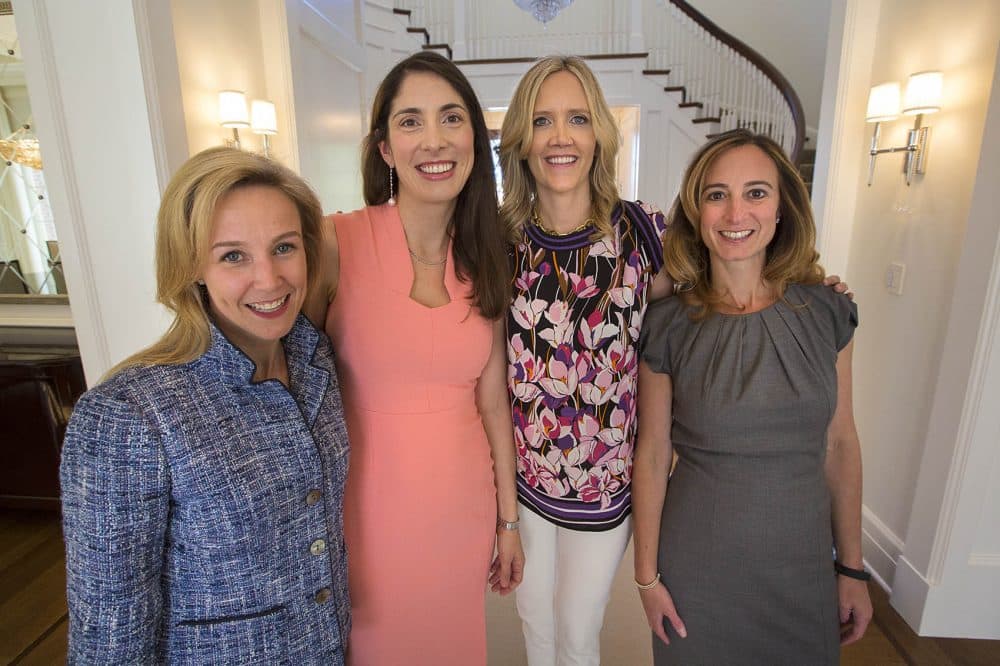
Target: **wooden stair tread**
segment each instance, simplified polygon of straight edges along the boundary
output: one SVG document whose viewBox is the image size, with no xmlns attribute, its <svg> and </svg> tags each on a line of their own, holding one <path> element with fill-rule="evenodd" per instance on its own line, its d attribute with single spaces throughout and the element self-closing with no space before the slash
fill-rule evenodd
<svg viewBox="0 0 1000 666">
<path fill-rule="evenodd" d="M 424 40 L 424 44 L 429 44 L 430 40 L 430 35 L 426 28 L 420 27 L 408 27 L 406 29 L 407 33 L 419 34 L 423 34 Z"/>
<path fill-rule="evenodd" d="M 707 123 L 716 123 L 721 122 L 721 118 L 715 117 L 704 117 L 692 119 L 692 122 L 696 124 Z"/>
<path fill-rule="evenodd" d="M 703 103 L 691 101 L 692 102 L 682 102 L 677 105 L 681 108 L 703 108 Z"/>
<path fill-rule="evenodd" d="M 424 44 L 421 49 L 428 50 L 433 50 L 442 49 L 446 51 L 448 59 L 451 60 L 453 56 L 452 50 L 449 44 L 445 43 L 441 43 L 437 44 Z"/>
</svg>

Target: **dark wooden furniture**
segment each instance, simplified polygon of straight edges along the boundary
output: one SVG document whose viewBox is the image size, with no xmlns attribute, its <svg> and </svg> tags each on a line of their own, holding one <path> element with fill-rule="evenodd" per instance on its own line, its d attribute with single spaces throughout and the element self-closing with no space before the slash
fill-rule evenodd
<svg viewBox="0 0 1000 666">
<path fill-rule="evenodd" d="M 76 400 L 86 388 L 78 351 L 73 349 L 23 347 L 0 347 L 0 506 L 59 509 L 58 467 L 62 441 L 69 415 Z"/>
</svg>

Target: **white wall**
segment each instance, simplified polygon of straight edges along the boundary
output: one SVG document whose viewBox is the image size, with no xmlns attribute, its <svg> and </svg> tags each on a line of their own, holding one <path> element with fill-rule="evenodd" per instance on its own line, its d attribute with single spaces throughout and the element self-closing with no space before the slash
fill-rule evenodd
<svg viewBox="0 0 1000 666">
<path fill-rule="evenodd" d="M 218 91 L 225 89 L 244 90 L 249 104 L 252 99 L 267 99 L 275 102 L 280 132 L 271 138 L 272 155 L 287 164 L 295 165 L 287 129 L 289 121 L 288 100 L 282 89 L 269 89 L 268 68 L 276 62 L 282 64 L 280 48 L 264 49 L 262 23 L 258 4 L 266 6 L 274 4 L 268 0 L 249 2 L 245 0 L 171 0 L 170 3 L 190 156 L 212 146 L 222 145 L 233 136 L 231 130 L 220 126 L 218 118 Z M 243 148 L 261 151 L 262 139 L 248 129 L 239 129 Z"/>
<path fill-rule="evenodd" d="M 893 603 L 914 627 L 925 633 L 1000 637 L 1000 624 L 983 613 L 959 613 L 954 599 L 944 602 L 952 623 L 941 622 L 941 601 L 950 588 L 945 564 L 963 559 L 968 566 L 974 541 L 981 550 L 997 540 L 996 527 L 979 522 L 988 501 L 984 493 L 967 499 L 981 481 L 968 474 L 968 460 L 985 458 L 985 474 L 990 468 L 996 438 L 971 439 L 982 390 L 967 389 L 970 369 L 989 362 L 989 339 L 981 340 L 980 321 L 996 307 L 985 297 L 985 285 L 997 259 L 990 254 L 963 283 L 977 285 L 978 298 L 970 301 L 968 288 L 956 290 L 957 276 L 968 267 L 963 254 L 991 251 L 996 241 L 995 213 L 970 215 L 974 186 L 996 189 L 976 168 L 984 145 L 984 129 L 1000 29 L 1000 5 L 990 0 L 968 0 L 946 4 L 930 0 L 884 0 L 876 6 L 863 0 L 850 0 L 837 7 L 839 16 L 877 18 L 876 28 L 858 20 L 842 43 L 870 51 L 869 61 L 845 50 L 834 55 L 841 59 L 836 110 L 848 118 L 825 124 L 840 131 L 828 140 L 841 146 L 847 168 L 831 168 L 826 199 L 841 197 L 856 201 L 853 210 L 840 209 L 824 221 L 832 234 L 850 234 L 846 276 L 858 294 L 861 322 L 855 355 L 855 410 L 864 452 L 865 559 L 893 589 Z M 869 125 L 861 138 L 857 132 L 869 86 L 891 80 L 904 82 L 911 72 L 939 68 L 945 75 L 943 110 L 924 119 L 933 128 L 927 173 L 907 188 L 901 175 L 902 158 L 898 155 L 879 156 L 873 187 L 866 186 Z M 883 286 L 884 272 L 891 261 L 907 265 L 903 295 L 890 295 Z M 902 143 L 911 117 L 883 125 L 883 144 Z M 983 602 L 990 592 L 981 585 L 966 588 L 965 607 Z M 961 533 L 968 543 L 954 540 Z"/>
<path fill-rule="evenodd" d="M 325 210 L 351 210 L 362 205 L 359 147 L 364 133 L 366 52 L 362 35 L 362 3 L 358 0 L 352 2 L 287 0 L 286 7 L 291 87 L 294 91 L 294 112 L 301 173 L 318 193 Z"/>
<path fill-rule="evenodd" d="M 818 128 L 831 0 L 756 0 L 752 2 L 735 2 L 731 0 L 688 0 L 690 4 L 721 28 L 732 34 L 769 60 L 789 81 L 798 94 L 803 105 L 807 128 Z"/>
<path fill-rule="evenodd" d="M 996 213 L 1000 206 L 1000 52 L 994 64 L 991 95 L 963 246 L 958 266 L 941 361 L 905 544 L 894 581 L 893 603 L 912 624 L 933 635 L 1000 638 L 1000 609 L 995 594 L 1000 587 L 1000 434 L 1000 335 L 1000 220 Z"/>
</svg>

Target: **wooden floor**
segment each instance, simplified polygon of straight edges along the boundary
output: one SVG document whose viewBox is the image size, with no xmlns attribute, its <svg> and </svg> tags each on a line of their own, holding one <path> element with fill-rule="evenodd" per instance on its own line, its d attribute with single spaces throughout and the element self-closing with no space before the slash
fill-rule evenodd
<svg viewBox="0 0 1000 666">
<path fill-rule="evenodd" d="M 49 666 L 65 662 L 66 652 L 67 610 L 65 596 L 64 554 L 57 516 L 51 513 L 0 509 L 0 664 L 37 665 Z M 841 664 L 849 666 L 890 666 L 894 665 L 941 666 L 997 666 L 1000 662 L 1000 641 L 918 638 L 889 605 L 886 593 L 873 584 L 872 592 L 876 610 L 875 619 L 863 641 L 843 650 Z"/>
</svg>

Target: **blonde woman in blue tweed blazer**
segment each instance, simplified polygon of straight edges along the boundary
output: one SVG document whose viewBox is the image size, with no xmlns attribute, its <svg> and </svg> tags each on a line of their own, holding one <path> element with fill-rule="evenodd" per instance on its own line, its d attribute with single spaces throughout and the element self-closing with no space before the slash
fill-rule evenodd
<svg viewBox="0 0 1000 666">
<path fill-rule="evenodd" d="M 318 199 L 298 176 L 265 158 L 222 147 L 197 154 L 179 170 L 165 192 L 158 219 L 157 255 L 158 300 L 177 314 L 170 329 L 158 343 L 122 363 L 79 401 L 67 431 L 61 467 L 70 618 L 69 664 L 341 664 L 351 624 L 341 517 L 349 449 L 330 342 L 298 313 L 318 257 L 321 215 Z"/>
</svg>

